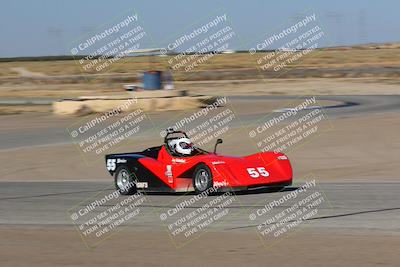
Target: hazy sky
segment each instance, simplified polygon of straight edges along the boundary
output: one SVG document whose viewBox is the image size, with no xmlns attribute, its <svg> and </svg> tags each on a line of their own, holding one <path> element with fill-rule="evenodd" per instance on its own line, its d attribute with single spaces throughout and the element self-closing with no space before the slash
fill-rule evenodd
<svg viewBox="0 0 400 267">
<path fill-rule="evenodd" d="M 69 55 L 73 43 L 78 39 L 104 28 L 104 25 L 122 16 L 131 10 L 135 11 L 144 27 L 148 37 L 141 43 L 141 48 L 148 47 L 165 47 L 170 39 L 200 21 L 205 21 L 214 14 L 226 14 L 238 38 L 234 39 L 230 48 L 237 49 L 247 49 L 251 47 L 252 43 L 272 31 L 296 21 L 304 12 L 316 14 L 318 21 L 329 36 L 329 41 L 325 40 L 323 45 L 333 45 L 354 44 L 372 42 L 400 41 L 400 0 L 394 0 L 337 0 L 333 1 L 323 0 L 288 0 L 270 1 L 264 0 L 228 1 L 184 1 L 172 0 L 166 1 L 94 0 L 1 0 L 0 17 L 0 57 L 55 55 Z"/>
</svg>

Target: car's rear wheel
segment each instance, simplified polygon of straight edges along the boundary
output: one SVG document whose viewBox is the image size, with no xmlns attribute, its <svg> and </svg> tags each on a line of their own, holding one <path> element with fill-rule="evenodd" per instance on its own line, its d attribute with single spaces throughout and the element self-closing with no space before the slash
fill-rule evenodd
<svg viewBox="0 0 400 267">
<path fill-rule="evenodd" d="M 193 174 L 193 183 L 194 189 L 196 194 L 199 194 L 207 190 L 212 187 L 213 183 L 212 175 L 211 171 L 208 166 L 204 164 L 199 164 L 196 168 Z"/>
<path fill-rule="evenodd" d="M 128 168 L 128 167 L 123 165 L 123 166 L 118 167 L 114 174 L 115 186 L 119 193 L 123 195 L 130 195 L 136 193 L 136 191 L 135 176 Z"/>
</svg>

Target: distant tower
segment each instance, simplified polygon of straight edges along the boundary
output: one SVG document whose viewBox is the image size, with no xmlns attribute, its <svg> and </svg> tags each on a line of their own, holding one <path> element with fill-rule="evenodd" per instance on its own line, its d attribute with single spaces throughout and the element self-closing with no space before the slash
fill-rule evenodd
<svg viewBox="0 0 400 267">
<path fill-rule="evenodd" d="M 93 32 L 94 32 L 96 28 L 93 26 L 89 26 L 85 25 L 87 26 L 82 26 L 80 29 L 82 34 L 84 35 L 88 35 Z"/>
<path fill-rule="evenodd" d="M 326 13 L 327 20 L 331 23 L 332 23 L 333 32 L 335 33 L 336 39 L 336 43 L 340 45 L 343 45 L 343 35 L 342 33 L 344 29 L 345 28 L 343 24 L 345 16 L 341 13 L 336 12 L 332 11 L 330 11 Z"/>
<path fill-rule="evenodd" d="M 364 9 L 360 9 L 358 15 L 358 41 L 360 44 L 365 43 L 366 43 L 368 39 L 368 35 L 366 27 L 367 23 L 367 19 L 365 10 Z"/>
<path fill-rule="evenodd" d="M 65 46 L 64 37 L 64 30 L 61 28 L 51 26 L 47 28 L 47 33 L 50 38 L 54 43 L 55 48 L 54 49 L 58 54 L 62 54 L 64 51 Z"/>
</svg>

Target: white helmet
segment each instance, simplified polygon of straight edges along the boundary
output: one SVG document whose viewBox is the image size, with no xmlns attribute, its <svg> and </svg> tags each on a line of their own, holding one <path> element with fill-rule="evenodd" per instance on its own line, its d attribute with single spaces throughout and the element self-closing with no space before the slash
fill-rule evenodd
<svg viewBox="0 0 400 267">
<path fill-rule="evenodd" d="M 189 138 L 183 137 L 181 138 L 179 138 L 171 140 L 168 144 L 172 152 L 173 151 L 175 153 L 185 155 L 189 155 L 192 153 L 193 149 L 193 145 Z"/>
</svg>

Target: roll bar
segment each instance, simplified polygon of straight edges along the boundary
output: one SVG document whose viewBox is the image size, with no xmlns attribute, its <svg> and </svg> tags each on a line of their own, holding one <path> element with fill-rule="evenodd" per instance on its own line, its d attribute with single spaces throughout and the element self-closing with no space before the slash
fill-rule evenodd
<svg viewBox="0 0 400 267">
<path fill-rule="evenodd" d="M 188 137 L 186 133 L 187 132 L 181 131 L 176 131 L 171 127 L 166 129 L 166 134 L 164 140 L 164 142 L 166 145 L 169 139 L 168 137 L 173 134 L 183 134 L 187 139 Z"/>
</svg>

